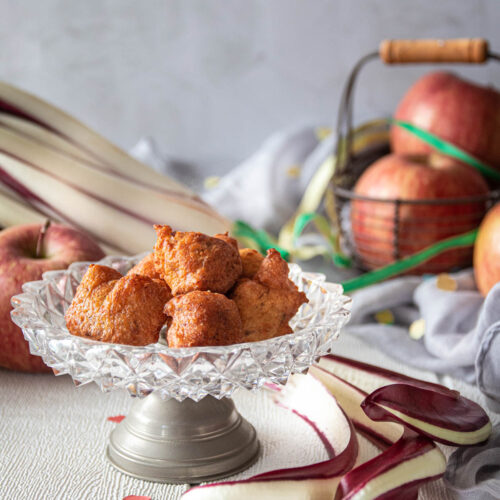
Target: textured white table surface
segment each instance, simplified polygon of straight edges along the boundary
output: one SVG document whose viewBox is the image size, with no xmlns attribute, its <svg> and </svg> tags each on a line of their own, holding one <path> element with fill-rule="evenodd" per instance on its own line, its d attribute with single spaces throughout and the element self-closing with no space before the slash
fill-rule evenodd
<svg viewBox="0 0 500 500">
<path fill-rule="evenodd" d="M 65 499 L 87 499 L 120 500 L 129 495 L 149 495 L 155 500 L 166 499 L 171 500 L 178 499 L 188 486 L 153 483 L 131 478 L 114 470 L 104 457 L 108 436 L 116 424 L 107 421 L 107 417 L 127 413 L 131 400 L 125 392 L 102 394 L 95 384 L 76 388 L 69 377 L 39 376 L 16 373 L 0 370 L 0 499 Z M 322 448 L 314 434 L 300 419 L 273 405 L 263 391 L 253 394 L 241 391 L 233 397 L 241 413 L 256 427 L 262 447 L 261 457 L 257 463 L 238 477 L 246 477 L 272 468 L 296 466 L 324 459 Z M 434 381 L 439 379 L 431 374 L 410 370 L 344 334 L 336 343 L 334 351 L 340 354 L 381 365 Z M 421 490 L 420 499 L 451 499 L 440 480 Z M 484 405 L 483 397 L 473 387 L 446 377 L 443 382 Z M 375 448 L 363 440 L 361 452 L 368 457 L 376 453 Z M 496 422 L 500 420 L 500 415 L 491 414 L 492 419 Z M 453 450 L 445 449 L 447 455 Z"/>
</svg>

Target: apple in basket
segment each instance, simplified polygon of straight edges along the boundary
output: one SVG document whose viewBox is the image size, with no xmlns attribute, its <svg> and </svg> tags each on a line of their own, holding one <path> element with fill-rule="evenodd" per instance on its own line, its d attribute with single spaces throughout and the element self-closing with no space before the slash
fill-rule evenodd
<svg viewBox="0 0 500 500">
<path fill-rule="evenodd" d="M 477 238 L 474 247 L 474 272 L 477 287 L 483 296 L 486 296 L 489 291 L 494 285 L 500 281 L 500 202 L 490 209 L 480 226 Z"/>
<path fill-rule="evenodd" d="M 428 131 L 453 144 L 492 166 L 500 169 L 500 92 L 490 87 L 485 87 L 468 82 L 451 73 L 441 72 L 433 72 L 422 77 L 410 88 L 400 103 L 395 114 L 396 119 L 409 122 Z M 400 127 L 394 126 L 391 130 L 391 151 L 402 154 L 422 154 L 431 152 L 431 148 L 419 139 Z"/>
<path fill-rule="evenodd" d="M 11 307 L 10 300 L 12 296 L 21 293 L 23 283 L 40 279 L 45 271 L 62 269 L 66 268 L 73 262 L 79 261 L 98 260 L 104 257 L 104 253 L 96 243 L 87 235 L 73 228 L 58 224 L 46 226 L 38 224 L 28 224 L 11 227 L 0 232 L 0 282 L 1 286 L 0 305 L 0 367 L 27 372 L 47 372 L 51 370 L 43 362 L 41 357 L 30 354 L 28 345 L 23 336 L 21 329 L 12 322 L 10 316 Z"/>
<path fill-rule="evenodd" d="M 450 199 L 482 196 L 488 194 L 488 187 L 484 179 L 474 168 L 448 157 L 435 153 L 428 155 L 418 155 L 410 156 L 391 154 L 384 156 L 367 168 L 358 180 L 354 188 L 355 194 L 364 197 L 353 200 L 351 207 L 352 238 L 362 265 L 369 269 L 377 268 L 414 253 L 438 241 L 473 229 L 479 225 L 485 210 L 485 201 L 464 200 L 460 203 L 449 203 Z M 415 272 L 439 272 L 470 264 L 472 249 L 465 248 L 445 252 L 417 268 Z M 400 204 L 387 200 L 401 200 Z M 363 198 L 368 197 L 377 201 L 367 200 Z M 404 203 L 411 200 L 418 203 Z"/>
</svg>

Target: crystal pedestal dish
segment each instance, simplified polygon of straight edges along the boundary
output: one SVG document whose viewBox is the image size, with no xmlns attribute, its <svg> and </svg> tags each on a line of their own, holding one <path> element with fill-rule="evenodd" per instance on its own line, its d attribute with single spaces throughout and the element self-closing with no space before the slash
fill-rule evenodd
<svg viewBox="0 0 500 500">
<path fill-rule="evenodd" d="M 290 323 L 294 333 L 263 341 L 225 346 L 170 349 L 163 342 L 142 347 L 105 343 L 70 335 L 66 327 L 64 314 L 89 263 L 75 263 L 66 270 L 46 272 L 41 281 L 25 283 L 22 294 L 13 297 L 12 319 L 20 326 L 33 354 L 39 355 L 58 375 L 69 374 L 77 385 L 94 382 L 105 392 L 122 388 L 136 398 L 129 415 L 111 433 L 107 455 L 112 464 L 123 472 L 143 479 L 176 483 L 195 483 L 227 476 L 246 468 L 257 458 L 259 446 L 255 430 L 237 411 L 230 397 L 237 388 L 257 390 L 267 383 L 284 384 L 290 374 L 306 370 L 319 356 L 327 354 L 349 316 L 350 299 L 343 295 L 341 286 L 326 282 L 322 274 L 305 273 L 295 264 L 290 265 L 290 278 L 308 297 L 309 303 L 303 305 Z M 124 274 L 143 257 L 107 257 L 98 263 L 112 267 Z"/>
</svg>

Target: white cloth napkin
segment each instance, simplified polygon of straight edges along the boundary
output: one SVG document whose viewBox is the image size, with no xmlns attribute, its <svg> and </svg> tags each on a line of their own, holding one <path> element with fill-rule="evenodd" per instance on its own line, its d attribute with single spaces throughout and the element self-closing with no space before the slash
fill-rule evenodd
<svg viewBox="0 0 500 500">
<path fill-rule="evenodd" d="M 500 426 L 494 427 L 494 433 L 484 445 L 469 448 L 465 447 L 456 450 L 449 459 L 444 479 L 446 485 L 455 497 L 462 500 L 498 500 L 500 496 Z"/>
<path fill-rule="evenodd" d="M 242 220 L 251 224 L 255 227 L 265 229 L 276 234 L 282 225 L 292 216 L 310 179 L 321 164 L 334 149 L 334 136 L 323 128 L 301 126 L 278 132 L 268 139 L 254 154 L 216 182 L 214 187 L 201 192 L 201 196 L 222 214 L 233 220 Z M 201 186 L 204 177 L 208 177 L 208 173 L 203 173 L 161 153 L 158 147 L 151 138 L 143 138 L 131 151 L 132 155 L 159 171 L 169 175 L 191 186 Z"/>
<path fill-rule="evenodd" d="M 363 289 L 353 295 L 352 315 L 347 330 L 370 344 L 388 352 L 394 357 L 412 366 L 442 374 L 447 373 L 471 383 L 477 383 L 480 389 L 488 398 L 489 406 L 496 411 L 500 410 L 500 336 L 500 284 L 496 285 L 484 300 L 477 290 L 472 270 L 467 270 L 450 275 L 457 285 L 457 291 L 442 290 L 437 285 L 437 278 L 426 279 L 421 277 L 402 277 Z M 408 330 L 411 323 L 421 317 L 425 323 L 425 335 L 417 341 L 410 338 Z M 376 321 L 375 314 L 388 308 L 394 316 L 394 324 L 382 324 Z"/>
</svg>

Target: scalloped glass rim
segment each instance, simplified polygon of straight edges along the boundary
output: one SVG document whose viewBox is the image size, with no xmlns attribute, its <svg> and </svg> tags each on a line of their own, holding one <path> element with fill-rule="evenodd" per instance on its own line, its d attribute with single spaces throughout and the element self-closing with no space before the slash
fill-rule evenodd
<svg viewBox="0 0 500 500">
<path fill-rule="evenodd" d="M 341 285 L 327 283 L 323 274 L 303 272 L 297 264 L 290 264 L 290 277 L 307 296 L 310 302 L 302 306 L 290 323 L 295 332 L 259 342 L 207 347 L 179 348 L 173 349 L 159 343 L 141 347 L 101 342 L 70 335 L 65 325 L 64 314 L 82 277 L 90 262 L 73 263 L 67 270 L 45 272 L 42 280 L 23 284 L 23 293 L 12 298 L 12 319 L 21 328 L 33 354 L 40 355 L 48 366 L 52 367 L 58 375 L 70 374 L 77 385 L 94 382 L 105 392 L 121 388 L 127 389 L 131 395 L 142 397 L 158 390 L 162 397 L 171 397 L 181 401 L 187 397 L 197 401 L 208 394 L 218 398 L 230 396 L 237 387 L 251 390 L 259 389 L 265 382 L 283 384 L 291 373 L 304 371 L 320 356 L 327 354 L 350 314 L 350 298 L 344 296 Z M 98 263 L 113 267 L 124 274 L 145 255 L 131 257 L 106 257 Z"/>
</svg>

